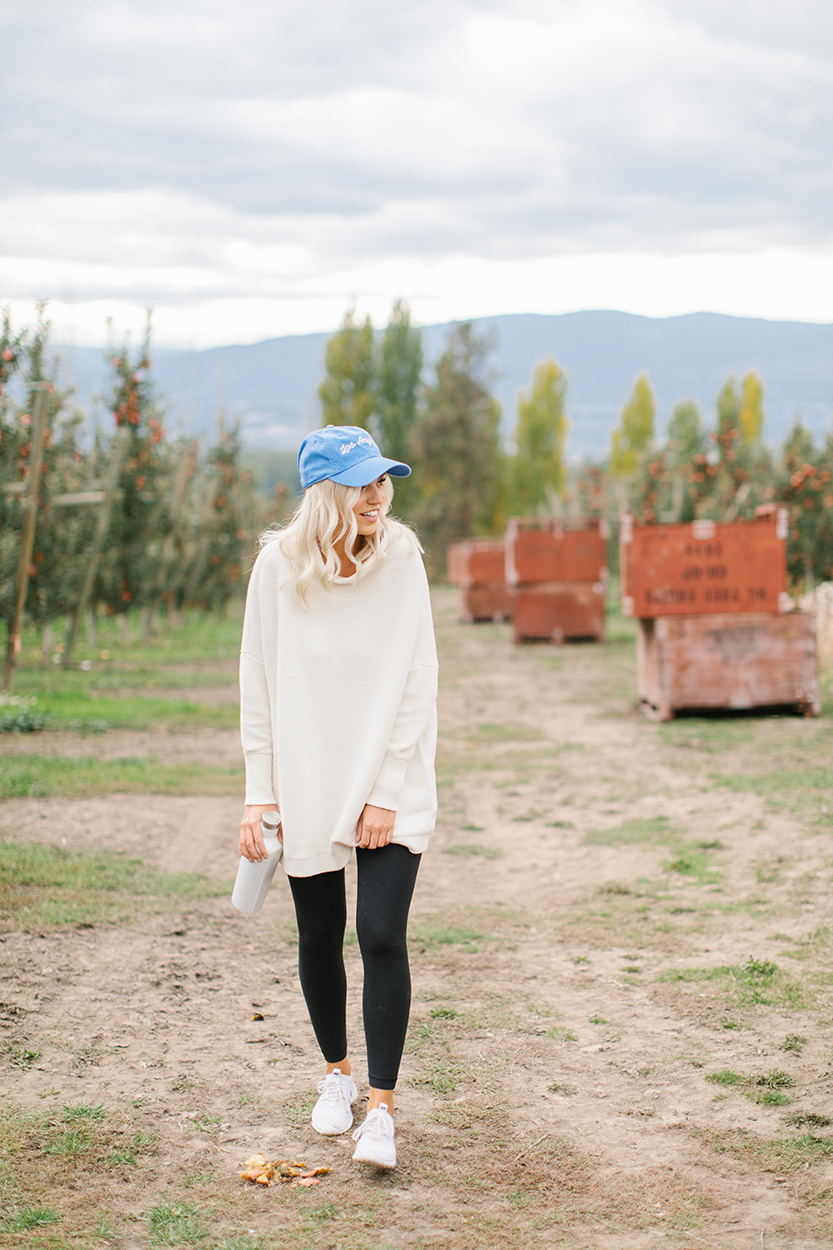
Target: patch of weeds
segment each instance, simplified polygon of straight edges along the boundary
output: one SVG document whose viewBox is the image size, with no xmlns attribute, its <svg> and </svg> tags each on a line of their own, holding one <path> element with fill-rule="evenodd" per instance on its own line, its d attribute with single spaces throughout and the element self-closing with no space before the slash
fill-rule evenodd
<svg viewBox="0 0 833 1250">
<path fill-rule="evenodd" d="M 154 1137 L 137 1130 L 128 1142 L 112 1151 L 105 1160 L 110 1166 L 135 1166 L 138 1161 L 139 1154 L 154 1142 Z"/>
<path fill-rule="evenodd" d="M 17 1043 L 4 1043 L 3 1050 L 11 1067 L 23 1070 L 28 1070 L 39 1060 L 43 1052 L 40 1048 L 32 1049 Z"/>
<path fill-rule="evenodd" d="M 305 1219 L 316 1226 L 321 1227 L 329 1221 L 336 1219 L 340 1214 L 340 1210 L 332 1200 L 325 1200 L 316 1207 L 312 1208 L 305 1213 Z"/>
<path fill-rule="evenodd" d="M 53 755 L 28 754 L 0 758 L 0 798 L 80 797 L 116 793 L 193 794 L 196 788 L 201 794 L 228 795 L 237 793 L 244 778 L 241 766 L 224 767 L 194 764 L 167 763 L 154 757 L 130 758 L 110 760 L 93 757 L 65 757 Z"/>
<path fill-rule="evenodd" d="M 289 1100 L 283 1104 L 283 1115 L 288 1126 L 294 1128 L 306 1128 L 309 1124 L 312 1111 L 317 1099 L 317 1095 L 305 1095 L 295 1099 Z"/>
<path fill-rule="evenodd" d="M 547 1031 L 547 1036 L 552 1039 L 564 1043 L 570 1043 L 578 1041 L 578 1036 L 571 1030 L 563 1026 L 553 1025 Z"/>
<path fill-rule="evenodd" d="M 796 1008 L 804 1005 L 806 995 L 803 986 L 785 975 L 774 961 L 751 958 L 743 966 L 725 965 L 712 968 L 692 968 L 670 969 L 660 973 L 659 980 L 663 982 L 694 982 L 708 980 L 721 982 L 725 991 L 734 993 L 740 1005 L 778 1005 Z"/>
<path fill-rule="evenodd" d="M 460 1012 L 452 1007 L 439 1006 L 431 1009 L 430 1014 L 431 1019 L 450 1020 L 459 1018 Z"/>
<path fill-rule="evenodd" d="M 601 1025 L 605 1025 L 609 1023 L 606 1018 L 599 1014 L 595 1014 L 587 1018 L 591 1024 Z"/>
<path fill-rule="evenodd" d="M 583 838 L 584 844 L 605 846 L 638 844 L 646 842 L 651 843 L 668 841 L 670 833 L 670 822 L 667 817 L 659 816 L 651 818 L 633 818 L 609 829 L 597 829 L 588 831 Z"/>
<path fill-rule="evenodd" d="M 0 694 L 0 733 L 18 734 L 40 732 L 51 724 L 51 717 L 39 710 L 33 697 Z"/>
<path fill-rule="evenodd" d="M 142 911 L 157 912 L 187 899 L 210 898 L 224 893 L 226 886 L 194 874 L 161 872 L 140 861 L 107 851 L 77 852 L 54 846 L 0 841 L 0 911 L 4 916 L 2 928 L 7 931 L 44 931 L 130 919 Z"/>
<path fill-rule="evenodd" d="M 106 1114 L 104 1106 L 100 1104 L 96 1105 L 81 1103 L 70 1103 L 61 1108 L 60 1120 L 64 1123 L 74 1124 L 80 1122 L 100 1122 L 104 1120 Z"/>
<path fill-rule="evenodd" d="M 70 1067 L 81 1069 L 100 1065 L 102 1059 L 108 1055 L 114 1053 L 111 1049 L 97 1047 L 93 1045 L 89 1045 L 72 1050 L 70 1056 Z"/>
<path fill-rule="evenodd" d="M 6 1233 L 26 1232 L 42 1226 L 61 1222 L 61 1217 L 52 1207 L 30 1206 L 22 1209 L 15 1214 L 6 1215 L 0 1222 L 0 1230 Z"/>
<path fill-rule="evenodd" d="M 706 852 L 701 843 L 691 843 L 680 847 L 678 852 L 674 857 L 663 864 L 664 871 L 697 878 L 701 883 L 714 884 L 721 876 L 719 870 L 710 865 Z"/>
<path fill-rule="evenodd" d="M 204 1111 L 200 1111 L 189 1117 L 190 1121 L 202 1132 L 209 1133 L 214 1132 L 219 1128 L 222 1117 L 216 1114 L 212 1114 Z"/>
<path fill-rule="evenodd" d="M 782 873 L 782 868 L 786 861 L 784 857 L 779 855 L 774 857 L 758 861 L 754 866 L 754 871 L 756 879 L 759 883 L 772 883 L 780 879 Z"/>
<path fill-rule="evenodd" d="M 503 851 L 497 848 L 488 847 L 474 843 L 457 843 L 445 848 L 445 853 L 461 856 L 472 857 L 479 857 L 492 860 L 505 857 Z"/>
<path fill-rule="evenodd" d="M 182 1184 L 186 1187 L 206 1186 L 214 1183 L 216 1178 L 212 1172 L 208 1171 L 186 1172 L 182 1178 Z"/>
<path fill-rule="evenodd" d="M 216 1250 L 271 1250 L 275 1242 L 267 1242 L 261 1237 L 252 1238 L 249 1234 L 226 1234 L 216 1242 Z"/>
<path fill-rule="evenodd" d="M 93 1144 L 89 1130 L 84 1126 L 77 1126 L 68 1129 L 54 1137 L 43 1149 L 44 1154 L 55 1155 L 70 1159 L 74 1159 L 90 1150 Z"/>
<path fill-rule="evenodd" d="M 150 1238 L 156 1245 L 176 1246 L 187 1244 L 195 1245 L 207 1238 L 209 1231 L 206 1225 L 204 1213 L 199 1207 L 191 1206 L 180 1201 L 175 1203 L 161 1202 L 146 1214 Z"/>
<path fill-rule="evenodd" d="M 170 1087 L 172 1092 L 180 1093 L 196 1088 L 196 1082 L 186 1075 L 178 1075 L 172 1082 Z"/>
<path fill-rule="evenodd" d="M 711 1073 L 707 1074 L 705 1079 L 711 1083 L 726 1086 L 731 1086 L 742 1085 L 746 1079 L 740 1074 L 730 1069 L 724 1069 Z"/>
<path fill-rule="evenodd" d="M 808 1112 L 792 1112 L 787 1118 L 789 1123 L 798 1127 L 827 1127 L 832 1123 L 831 1118 L 827 1115 Z"/>
<path fill-rule="evenodd" d="M 781 1046 L 781 1050 L 798 1054 L 801 1054 L 807 1043 L 807 1038 L 801 1035 L 795 1034 L 789 1034 Z"/>
<path fill-rule="evenodd" d="M 780 1106 L 789 1104 L 791 1100 L 782 1090 L 793 1086 L 795 1081 L 791 1074 L 778 1070 L 754 1075 L 743 1075 L 730 1069 L 724 1069 L 707 1075 L 706 1080 L 714 1084 L 736 1087 L 748 1098 L 757 1104 L 769 1106 Z"/>
<path fill-rule="evenodd" d="M 706 1130 L 695 1130 L 696 1135 L 707 1142 L 716 1153 L 726 1153 L 739 1160 L 750 1163 L 762 1170 L 794 1172 L 833 1154 L 833 1138 L 820 1138 L 809 1132 L 793 1139 L 763 1140 L 757 1136 L 740 1129 L 728 1132 L 710 1132 Z"/>
<path fill-rule="evenodd" d="M 440 920 L 424 919 L 412 924 L 409 928 L 410 939 L 422 953 L 427 953 L 433 948 L 449 945 L 457 945 L 468 952 L 475 952 L 479 950 L 477 943 L 488 939 L 489 935 L 482 931 L 450 923 L 445 923 Z"/>
<path fill-rule="evenodd" d="M 559 1093 L 567 1097 L 576 1095 L 578 1091 L 577 1087 L 567 1084 L 555 1082 L 551 1084 L 547 1087 L 549 1092 L 555 1093 Z"/>
<path fill-rule="evenodd" d="M 471 1078 L 468 1071 L 462 1063 L 450 1055 L 446 1055 L 435 1059 L 427 1069 L 425 1073 L 414 1081 L 415 1084 L 426 1086 L 439 1096 L 447 1095 L 455 1092 L 461 1083 L 466 1082 Z"/>
<path fill-rule="evenodd" d="M 575 828 L 574 822 L 567 820 L 558 819 L 545 822 L 545 827 L 571 829 Z"/>
<path fill-rule="evenodd" d="M 743 1027 L 738 1021 L 730 1018 L 725 1018 L 721 1020 L 721 1027 L 725 1030 L 737 1030 Z"/>
</svg>

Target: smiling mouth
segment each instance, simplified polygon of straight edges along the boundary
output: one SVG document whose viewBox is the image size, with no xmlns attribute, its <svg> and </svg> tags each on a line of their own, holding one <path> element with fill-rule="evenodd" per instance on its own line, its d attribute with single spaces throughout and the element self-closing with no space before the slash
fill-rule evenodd
<svg viewBox="0 0 833 1250">
<path fill-rule="evenodd" d="M 373 511 L 366 512 L 359 514 L 365 519 L 377 519 L 378 515 L 378 510 L 371 510 Z"/>
</svg>

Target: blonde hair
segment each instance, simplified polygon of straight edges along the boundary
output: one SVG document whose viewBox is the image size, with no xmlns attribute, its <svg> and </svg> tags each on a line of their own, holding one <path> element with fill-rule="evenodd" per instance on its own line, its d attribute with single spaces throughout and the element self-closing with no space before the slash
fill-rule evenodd
<svg viewBox="0 0 833 1250">
<path fill-rule="evenodd" d="M 385 557 L 395 536 L 407 528 L 388 516 L 393 496 L 393 484 L 387 475 L 382 487 L 384 497 L 375 534 L 365 536 L 359 549 L 355 550 L 359 536 L 357 522 L 353 509 L 360 497 L 362 488 L 345 486 L 326 479 L 307 488 L 299 505 L 291 519 L 284 527 L 264 531 L 260 537 L 260 548 L 276 540 L 292 566 L 286 585 L 293 580 L 298 597 L 306 604 L 309 590 L 317 580 L 326 591 L 342 573 L 335 545 L 341 538 L 356 567 L 355 577 L 359 579 L 365 576 Z"/>
</svg>

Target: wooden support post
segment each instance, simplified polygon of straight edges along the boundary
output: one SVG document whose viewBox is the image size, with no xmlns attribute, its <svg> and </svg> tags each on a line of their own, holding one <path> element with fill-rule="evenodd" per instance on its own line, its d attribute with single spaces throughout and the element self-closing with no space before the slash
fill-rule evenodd
<svg viewBox="0 0 833 1250">
<path fill-rule="evenodd" d="M 101 504 L 86 573 L 78 603 L 71 618 L 62 659 L 62 668 L 68 667 L 77 636 L 79 626 L 89 602 L 108 527 L 112 504 L 118 484 L 123 460 L 126 453 L 130 437 L 129 427 L 123 425 L 117 432 L 104 485 L 104 498 Z"/>
<path fill-rule="evenodd" d="M 16 661 L 21 645 L 20 639 L 36 526 L 38 494 L 43 460 L 44 437 L 47 421 L 48 389 L 45 383 L 40 382 L 32 416 L 29 462 L 29 473 L 26 492 L 23 502 L 23 520 L 15 589 L 15 599 L 13 615 L 8 624 L 8 635 L 3 677 L 3 691 L 8 692 L 12 686 Z"/>
</svg>

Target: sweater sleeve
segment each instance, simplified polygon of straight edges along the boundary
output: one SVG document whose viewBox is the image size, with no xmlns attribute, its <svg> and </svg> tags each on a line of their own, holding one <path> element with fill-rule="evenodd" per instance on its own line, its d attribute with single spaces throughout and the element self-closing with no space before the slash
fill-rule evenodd
<svg viewBox="0 0 833 1250">
<path fill-rule="evenodd" d="M 266 674 L 264 647 L 264 625 L 262 617 L 261 584 L 263 577 L 263 563 L 258 559 L 253 570 L 248 589 L 240 656 L 240 697 L 241 737 L 246 769 L 245 805 L 263 805 L 275 803 L 273 776 L 274 770 L 274 751 L 270 700 Z"/>
<path fill-rule="evenodd" d="M 421 590 L 417 635 L 413 657 L 382 764 L 368 799 L 368 804 L 396 811 L 408 766 L 415 753 L 417 746 L 430 724 L 435 711 L 438 685 L 438 667 L 428 584 L 420 558 Z"/>
</svg>

